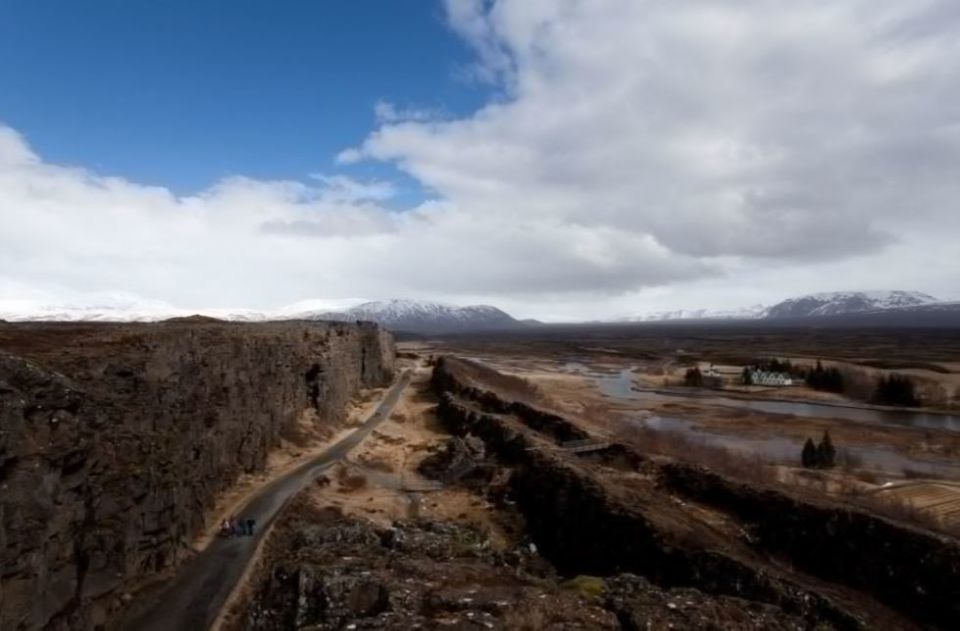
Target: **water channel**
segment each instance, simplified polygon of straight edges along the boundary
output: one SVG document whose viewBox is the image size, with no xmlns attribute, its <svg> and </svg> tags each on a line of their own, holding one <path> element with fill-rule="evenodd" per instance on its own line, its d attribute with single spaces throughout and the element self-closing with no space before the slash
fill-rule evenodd
<svg viewBox="0 0 960 631">
<path fill-rule="evenodd" d="M 568 362 L 562 366 L 564 371 L 590 377 L 605 396 L 621 401 L 644 404 L 671 402 L 685 399 L 732 408 L 799 417 L 838 419 L 861 423 L 960 431 L 960 417 L 955 415 L 895 410 L 881 410 L 802 402 L 751 400 L 727 397 L 705 390 L 692 390 L 688 393 L 638 389 L 634 387 L 632 368 L 611 372 L 602 372 L 578 362 Z M 694 421 L 674 416 L 647 413 L 636 418 L 635 422 L 654 430 L 679 433 L 692 440 L 709 445 L 747 453 L 757 454 L 774 461 L 797 461 L 802 447 L 801 441 L 784 437 L 769 437 L 761 438 L 702 430 Z M 877 445 L 852 445 L 844 448 L 868 468 L 895 474 L 908 470 L 924 474 L 960 479 L 960 462 L 944 459 L 920 459 L 905 455 L 889 447 Z"/>
</svg>

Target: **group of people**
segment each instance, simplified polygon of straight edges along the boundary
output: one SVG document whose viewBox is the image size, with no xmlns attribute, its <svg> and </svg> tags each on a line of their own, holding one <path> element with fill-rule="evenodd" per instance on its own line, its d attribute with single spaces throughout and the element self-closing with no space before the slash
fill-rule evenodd
<svg viewBox="0 0 960 631">
<path fill-rule="evenodd" d="M 223 521 L 221 525 L 220 534 L 225 537 L 244 536 L 252 536 L 254 531 L 255 520 L 251 518 L 245 519 L 239 519 L 232 517 Z"/>
</svg>

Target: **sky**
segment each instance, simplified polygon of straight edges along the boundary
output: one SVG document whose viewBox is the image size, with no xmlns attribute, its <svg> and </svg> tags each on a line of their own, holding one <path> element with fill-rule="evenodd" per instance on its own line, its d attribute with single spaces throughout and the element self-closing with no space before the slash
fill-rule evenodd
<svg viewBox="0 0 960 631">
<path fill-rule="evenodd" d="M 824 290 L 909 289 L 960 300 L 960 5 L 950 0 L 802 0 L 788 4 L 761 0 L 417 0 L 271 0 L 0 0 L 0 307 L 95 303 L 106 300 L 160 301 L 182 308 L 275 308 L 309 299 L 333 305 L 395 297 L 497 305 L 517 316 L 562 321 L 605 318 L 676 308 L 736 308 Z"/>
</svg>

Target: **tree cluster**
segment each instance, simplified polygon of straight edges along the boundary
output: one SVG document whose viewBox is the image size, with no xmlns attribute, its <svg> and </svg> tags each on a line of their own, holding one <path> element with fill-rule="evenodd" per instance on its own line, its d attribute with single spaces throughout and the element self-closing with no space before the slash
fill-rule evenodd
<svg viewBox="0 0 960 631">
<path fill-rule="evenodd" d="M 684 377 L 684 384 L 687 386 L 698 387 L 702 387 L 703 383 L 703 376 L 698 367 L 694 367 L 687 370 Z"/>
<path fill-rule="evenodd" d="M 805 378 L 808 386 L 814 389 L 824 391 L 838 393 L 844 392 L 845 387 L 843 374 L 837 368 L 833 367 L 825 369 L 820 361 L 818 360 L 815 368 L 808 372 Z"/>
<path fill-rule="evenodd" d="M 790 360 L 780 360 L 777 358 L 764 358 L 752 362 L 756 370 L 778 373 L 784 373 L 790 375 L 800 375 L 802 371 L 799 367 L 795 367 Z"/>
<path fill-rule="evenodd" d="M 823 436 L 819 444 L 815 444 L 812 439 L 808 438 L 803 447 L 801 456 L 802 464 L 805 468 L 831 468 L 835 466 L 836 462 L 836 450 L 833 445 L 828 431 L 825 431 Z"/>
<path fill-rule="evenodd" d="M 886 377 L 880 377 L 873 400 L 876 403 L 884 405 L 902 406 L 907 407 L 918 406 L 920 403 L 916 395 L 913 381 L 908 377 L 896 374 L 892 374 Z"/>
</svg>

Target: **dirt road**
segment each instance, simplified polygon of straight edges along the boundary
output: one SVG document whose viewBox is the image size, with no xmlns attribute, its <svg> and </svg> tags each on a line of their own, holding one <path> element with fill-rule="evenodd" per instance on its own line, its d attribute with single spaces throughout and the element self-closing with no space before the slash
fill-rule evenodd
<svg viewBox="0 0 960 631">
<path fill-rule="evenodd" d="M 150 600 L 131 610 L 119 628 L 125 631 L 162 631 L 179 630 L 202 631 L 209 628 L 242 575 L 264 533 L 287 501 L 301 489 L 363 441 L 366 436 L 390 415 L 403 390 L 410 383 L 411 375 L 408 370 L 389 391 L 375 411 L 357 430 L 318 456 L 284 476 L 264 486 L 238 513 L 239 517 L 255 519 L 257 524 L 254 536 L 216 540 L 182 567 L 170 585 Z"/>
</svg>

